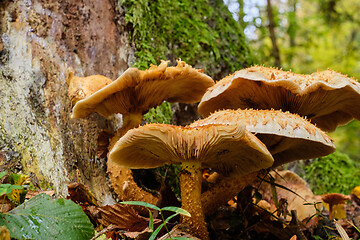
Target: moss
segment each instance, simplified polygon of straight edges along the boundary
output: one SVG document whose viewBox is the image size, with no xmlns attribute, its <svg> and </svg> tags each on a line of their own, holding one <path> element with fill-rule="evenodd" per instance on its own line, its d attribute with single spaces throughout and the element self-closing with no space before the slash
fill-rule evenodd
<svg viewBox="0 0 360 240">
<path fill-rule="evenodd" d="M 150 0 L 119 0 L 119 6 L 126 8 L 125 20 L 129 25 L 131 30 L 130 39 L 135 45 L 135 61 L 134 66 L 142 69 L 146 68 L 151 64 L 157 64 L 163 59 L 170 59 L 173 63 L 178 57 L 194 66 L 204 68 L 206 73 L 213 77 L 221 77 L 245 66 L 254 64 L 254 60 L 246 42 L 242 29 L 239 23 L 234 20 L 222 0 L 181 0 L 177 1 L 167 0 L 152 1 Z"/>
<path fill-rule="evenodd" d="M 171 104 L 165 101 L 161 104 L 161 105 L 155 108 L 150 109 L 144 116 L 144 119 L 149 123 L 162 123 L 169 124 L 171 123 L 172 115 Z"/>
<path fill-rule="evenodd" d="M 168 59 L 175 63 L 176 58 L 180 58 L 189 64 L 204 69 L 206 73 L 215 79 L 219 79 L 224 76 L 237 70 L 255 63 L 254 59 L 246 41 L 240 24 L 233 19 L 231 14 L 224 4 L 222 0 L 181 0 L 177 1 L 167 0 L 152 1 L 150 0 L 118 0 L 119 8 L 126 8 L 125 20 L 130 28 L 130 41 L 134 43 L 135 51 L 135 60 L 133 66 L 142 69 L 146 69 L 151 64 L 159 64 L 161 60 Z M 171 105 L 165 102 L 160 106 L 151 110 L 145 116 L 146 122 L 170 123 L 172 115 L 171 110 Z"/>
<path fill-rule="evenodd" d="M 359 185 L 360 179 L 360 175 L 359 164 L 350 158 L 345 154 L 338 152 L 334 153 L 324 157 L 319 158 L 314 161 L 308 166 L 305 167 L 306 176 L 305 176 L 308 181 L 313 192 L 318 195 L 326 193 L 336 193 L 349 194 L 353 188 Z"/>
</svg>

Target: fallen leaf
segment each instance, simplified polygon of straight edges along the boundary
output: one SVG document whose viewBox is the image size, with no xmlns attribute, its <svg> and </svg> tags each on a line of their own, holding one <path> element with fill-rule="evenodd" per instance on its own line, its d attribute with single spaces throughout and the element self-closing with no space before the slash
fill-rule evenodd
<svg viewBox="0 0 360 240">
<path fill-rule="evenodd" d="M 120 204 L 116 204 L 112 205 L 108 205 L 101 207 L 89 206 L 85 209 L 89 212 L 91 218 L 96 219 L 102 226 L 106 227 L 112 224 L 117 228 L 129 232 L 140 232 L 147 228 L 149 224 L 149 219 L 141 216 L 137 214 L 135 210 L 131 206 Z M 154 219 L 154 226 L 159 225 L 161 221 L 157 219 Z"/>
<path fill-rule="evenodd" d="M 98 206 L 97 200 L 96 199 L 93 194 L 92 194 L 88 188 L 88 187 L 81 183 L 75 182 L 68 185 L 68 187 L 69 197 L 68 195 L 67 199 L 71 199 L 73 202 L 78 203 L 83 206 L 83 205 L 88 206 L 86 205 L 94 206 Z"/>
<path fill-rule="evenodd" d="M 55 191 L 54 190 L 42 191 L 33 191 L 29 190 L 26 195 L 25 198 L 29 200 L 30 199 L 42 193 L 44 193 L 50 196 L 54 196 L 55 195 Z"/>
</svg>

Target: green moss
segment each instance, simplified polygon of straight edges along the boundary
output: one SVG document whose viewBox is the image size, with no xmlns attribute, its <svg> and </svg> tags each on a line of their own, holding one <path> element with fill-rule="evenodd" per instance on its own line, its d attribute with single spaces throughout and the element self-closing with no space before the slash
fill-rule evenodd
<svg viewBox="0 0 360 240">
<path fill-rule="evenodd" d="M 171 122 L 172 116 L 173 114 L 171 108 L 171 104 L 165 101 L 161 104 L 161 105 L 155 108 L 150 109 L 144 116 L 144 119 L 149 123 L 161 123 L 170 124 Z"/>
<path fill-rule="evenodd" d="M 254 60 L 246 42 L 242 29 L 239 23 L 234 20 L 222 0 L 181 0 L 177 1 L 169 0 L 161 0 L 157 1 L 145 0 L 120 0 L 119 5 L 126 8 L 126 13 L 125 17 L 126 21 L 131 27 L 130 39 L 135 45 L 135 61 L 134 66 L 143 69 L 148 68 L 149 64 L 157 64 L 164 59 L 168 59 L 173 62 L 178 58 L 180 58 L 189 64 L 197 67 L 204 68 L 206 73 L 213 77 L 221 77 L 236 70 L 249 65 L 254 64 Z"/>
<path fill-rule="evenodd" d="M 251 54 L 246 41 L 240 24 L 233 19 L 231 14 L 224 4 L 222 0 L 160 0 L 156 1 L 146 0 L 119 0 L 118 5 L 126 9 L 125 19 L 130 28 L 130 41 L 134 43 L 135 49 L 135 61 L 133 66 L 142 69 L 147 69 L 150 64 L 159 64 L 161 60 L 169 59 L 174 64 L 176 59 L 180 58 L 189 64 L 198 68 L 204 68 L 206 73 L 216 79 L 218 79 L 243 67 L 254 64 L 254 59 Z M 149 122 L 170 123 L 172 115 L 171 110 L 171 105 L 164 102 L 161 106 L 151 110 L 145 115 L 145 119 Z"/>
<path fill-rule="evenodd" d="M 309 183 L 311 188 L 315 194 L 334 193 L 338 193 L 349 194 L 353 188 L 359 185 L 360 181 L 360 173 L 359 164 L 354 161 L 348 157 L 348 155 L 338 152 L 329 155 L 318 159 L 313 162 L 305 168 L 306 175 L 305 176 Z"/>
</svg>

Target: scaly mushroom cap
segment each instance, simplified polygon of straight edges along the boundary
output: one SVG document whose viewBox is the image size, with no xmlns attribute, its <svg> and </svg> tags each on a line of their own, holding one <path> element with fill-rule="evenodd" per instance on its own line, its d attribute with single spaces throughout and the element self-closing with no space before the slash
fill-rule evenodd
<svg viewBox="0 0 360 240">
<path fill-rule="evenodd" d="M 276 69 L 259 66 L 256 66 L 235 72 L 235 73 L 226 77 L 207 90 L 200 103 L 198 109 L 199 113 L 203 116 L 207 116 L 214 111 L 222 109 L 244 109 L 248 108 L 261 109 L 279 109 L 306 116 L 320 128 L 326 131 L 334 131 L 337 126 L 345 124 L 354 118 L 360 120 L 360 108 L 354 106 L 360 106 L 360 84 L 354 80 L 334 71 L 328 70 L 307 75 L 297 74 Z"/>
<path fill-rule="evenodd" d="M 273 162 L 273 158 L 264 145 L 254 135 L 247 131 L 243 125 L 210 124 L 199 127 L 185 127 L 162 124 L 149 124 L 130 130 L 116 143 L 109 155 L 109 160 L 114 162 L 122 166 L 132 168 L 153 168 L 161 166 L 166 163 L 180 164 L 181 162 L 192 161 L 201 162 L 203 166 L 213 168 L 222 173 L 229 171 L 235 171 L 241 174 L 245 174 L 251 172 L 270 167 Z"/>
<path fill-rule="evenodd" d="M 130 68 L 126 71 L 117 79 L 110 84 L 84 99 L 77 102 L 73 109 L 72 118 L 82 118 L 88 116 L 91 112 L 96 112 L 105 117 L 117 113 L 125 114 L 134 113 L 142 114 L 146 112 L 151 108 L 159 105 L 165 100 L 169 102 L 173 102 L 192 103 L 200 101 L 207 88 L 214 85 L 214 81 L 208 76 L 202 73 L 201 70 L 195 69 L 188 65 L 184 62 L 179 60 L 176 67 L 167 67 L 169 61 L 164 61 L 158 66 L 152 66 L 147 70 L 143 71 L 136 68 Z"/>
<path fill-rule="evenodd" d="M 113 82 L 112 81 L 112 80 L 104 76 L 100 75 L 94 75 L 86 77 L 76 77 L 71 70 L 67 70 L 67 78 L 66 80 L 69 86 L 68 90 L 68 94 L 69 98 L 71 101 L 72 105 L 74 105 L 79 101 L 86 98 L 107 85 Z"/>
<path fill-rule="evenodd" d="M 226 123 L 231 124 L 236 123 L 246 125 L 247 130 L 255 134 L 257 138 L 261 140 L 265 144 L 275 160 L 274 166 L 278 166 L 291 161 L 308 159 L 327 155 L 336 150 L 331 138 L 322 131 L 305 119 L 297 115 L 287 112 L 283 112 L 279 110 L 257 110 L 249 109 L 243 110 L 239 109 L 237 110 L 226 110 L 215 112 L 207 118 L 194 122 L 189 126 L 194 127 L 210 124 L 222 124 Z"/>
</svg>

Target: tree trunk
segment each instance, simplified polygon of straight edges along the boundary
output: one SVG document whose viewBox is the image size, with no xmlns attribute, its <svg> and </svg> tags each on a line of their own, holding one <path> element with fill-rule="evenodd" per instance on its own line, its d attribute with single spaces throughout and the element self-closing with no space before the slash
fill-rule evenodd
<svg viewBox="0 0 360 240">
<path fill-rule="evenodd" d="M 6 0 L 0 2 L 0 104 L 0 151 L 7 158 L 1 163 L 5 165 L 15 161 L 21 163 L 23 172 L 34 175 L 42 183 L 50 183 L 57 192 L 63 196 L 67 194 L 67 183 L 76 180 L 76 170 L 80 170 L 80 181 L 88 185 L 98 199 L 111 202 L 112 198 L 105 177 L 105 163 L 96 157 L 97 137 L 101 129 L 108 129 L 108 123 L 101 117 L 95 114 L 86 119 L 70 119 L 72 106 L 67 95 L 65 72 L 68 67 L 73 67 L 76 76 L 86 76 L 94 74 L 101 74 L 114 80 L 127 68 L 133 55 L 124 27 L 125 23 L 122 11 L 110 0 L 99 1 L 83 0 L 76 1 L 64 0 L 50 0 L 14 1 Z"/>
<path fill-rule="evenodd" d="M 281 64 L 280 57 L 279 49 L 277 45 L 276 38 L 275 30 L 275 26 L 272 9 L 271 2 L 271 0 L 267 0 L 267 10 L 269 22 L 269 27 L 270 37 L 272 42 L 273 48 L 273 53 L 275 64 L 276 67 L 281 68 Z"/>
<path fill-rule="evenodd" d="M 289 3 L 288 22 L 288 28 L 287 32 L 289 36 L 289 44 L 290 52 L 287 58 L 287 62 L 288 66 L 292 66 L 292 62 L 294 54 L 294 51 L 296 44 L 295 40 L 297 28 L 298 28 L 297 24 L 296 9 L 297 11 L 296 5 L 297 7 L 297 0 L 289 0 L 288 5 Z"/>
</svg>

